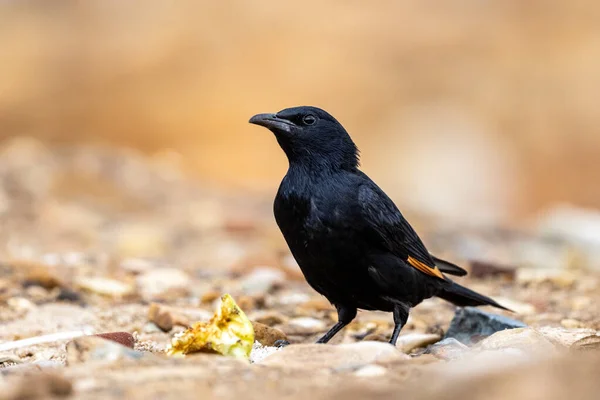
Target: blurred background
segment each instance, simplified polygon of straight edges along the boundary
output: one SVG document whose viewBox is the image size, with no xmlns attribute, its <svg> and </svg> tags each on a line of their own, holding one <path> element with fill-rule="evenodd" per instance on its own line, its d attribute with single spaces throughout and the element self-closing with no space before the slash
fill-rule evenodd
<svg viewBox="0 0 600 400">
<path fill-rule="evenodd" d="M 383 1 L 368 5 L 361 1 L 303 1 L 299 3 L 230 0 L 221 2 L 88 0 L 84 1 L 4 1 L 0 4 L 0 134 L 3 138 L 34 137 L 45 143 L 90 143 L 134 148 L 177 164 L 208 185 L 273 195 L 286 168 L 286 160 L 270 133 L 246 123 L 251 115 L 298 105 L 316 105 L 329 111 L 343 123 L 362 150 L 362 166 L 402 207 L 460 222 L 466 218 L 487 223 L 516 222 L 560 202 L 599 208 L 600 127 L 600 39 L 599 8 L 593 0 L 570 3 L 558 0 L 490 2 L 469 0 Z"/>
</svg>

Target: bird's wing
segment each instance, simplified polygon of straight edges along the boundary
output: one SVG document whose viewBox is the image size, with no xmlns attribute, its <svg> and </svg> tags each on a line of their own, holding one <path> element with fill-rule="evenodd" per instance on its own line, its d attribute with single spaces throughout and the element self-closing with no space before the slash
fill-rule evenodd
<svg viewBox="0 0 600 400">
<path fill-rule="evenodd" d="M 436 257 L 432 255 L 433 260 L 440 270 L 444 273 L 457 276 L 463 276 L 467 275 L 467 271 L 460 267 L 454 264 Z"/>
<path fill-rule="evenodd" d="M 427 250 L 417 234 L 392 201 L 376 184 L 369 180 L 358 188 L 358 201 L 364 228 L 371 240 L 381 246 L 387 251 L 401 258 L 411 266 L 425 274 L 441 279 L 446 279 Z"/>
</svg>

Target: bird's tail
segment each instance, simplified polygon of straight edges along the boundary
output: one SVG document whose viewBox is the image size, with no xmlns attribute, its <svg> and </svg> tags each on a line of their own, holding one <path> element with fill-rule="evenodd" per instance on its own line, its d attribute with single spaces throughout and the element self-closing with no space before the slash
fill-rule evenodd
<svg viewBox="0 0 600 400">
<path fill-rule="evenodd" d="M 436 296 L 439 297 L 460 307 L 489 305 L 498 308 L 509 311 L 511 310 L 499 304 L 492 299 L 460 285 L 454 282 L 450 282 L 450 284 L 442 289 Z"/>
</svg>

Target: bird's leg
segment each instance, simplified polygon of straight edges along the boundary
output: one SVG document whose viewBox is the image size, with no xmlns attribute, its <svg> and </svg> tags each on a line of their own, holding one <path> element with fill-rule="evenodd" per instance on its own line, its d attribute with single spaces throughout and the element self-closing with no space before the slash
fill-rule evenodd
<svg viewBox="0 0 600 400">
<path fill-rule="evenodd" d="M 338 313 L 338 321 L 324 336 L 319 339 L 316 343 L 327 343 L 331 339 L 342 329 L 346 326 L 355 318 L 358 310 L 354 307 L 341 306 L 335 305 Z"/>
<path fill-rule="evenodd" d="M 400 332 L 402 328 L 406 323 L 408 318 L 408 309 L 399 305 L 394 308 L 393 315 L 395 325 L 394 328 L 391 339 L 390 338 L 390 343 L 395 346 Z"/>
</svg>

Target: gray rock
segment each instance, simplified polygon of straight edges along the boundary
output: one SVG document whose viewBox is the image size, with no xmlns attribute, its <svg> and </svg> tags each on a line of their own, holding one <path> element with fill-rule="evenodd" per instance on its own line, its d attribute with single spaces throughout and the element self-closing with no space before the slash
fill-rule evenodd
<svg viewBox="0 0 600 400">
<path fill-rule="evenodd" d="M 523 322 L 500 315 L 488 313 L 477 308 L 471 307 L 466 307 L 458 310 L 455 315 L 444 338 L 454 338 L 463 344 L 470 345 L 485 337 L 489 336 L 496 332 L 508 329 L 520 328 L 527 327 Z"/>
<path fill-rule="evenodd" d="M 74 365 L 92 361 L 97 362 L 112 363 L 121 360 L 138 360 L 144 357 L 152 357 L 152 355 L 131 349 L 116 342 L 97 337 L 88 336 L 76 339 L 68 343 L 66 347 L 67 357 L 67 365 Z"/>
</svg>

